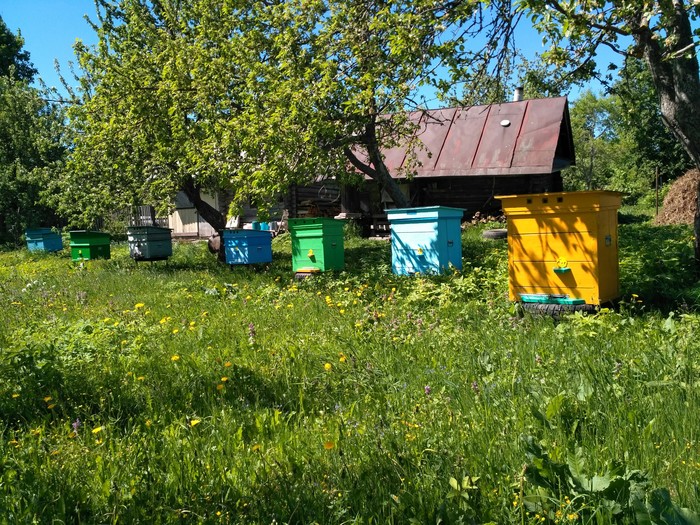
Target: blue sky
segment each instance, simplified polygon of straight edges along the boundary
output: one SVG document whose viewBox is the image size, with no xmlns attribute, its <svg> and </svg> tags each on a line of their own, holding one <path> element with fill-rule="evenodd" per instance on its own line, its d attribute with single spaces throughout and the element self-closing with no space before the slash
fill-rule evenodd
<svg viewBox="0 0 700 525">
<path fill-rule="evenodd" d="M 68 67 L 68 62 L 75 60 L 72 46 L 78 38 L 87 44 L 96 43 L 96 36 L 84 17 L 88 15 L 91 19 L 95 18 L 94 0 L 0 0 L 0 15 L 13 33 L 20 31 L 25 41 L 25 48 L 30 54 L 31 61 L 39 72 L 39 75 L 49 87 L 55 86 L 62 92 L 64 91 L 54 68 L 54 61 L 57 60 L 61 66 L 64 78 L 71 84 L 75 84 Z M 529 56 L 540 50 L 541 37 L 533 33 L 530 37 L 519 36 L 518 43 L 527 46 Z M 594 90 L 599 91 L 599 87 L 594 86 Z"/>
<path fill-rule="evenodd" d="M 67 62 L 75 60 L 72 47 L 77 38 L 87 43 L 96 43 L 96 38 L 92 29 L 84 19 L 85 13 L 94 19 L 95 8 L 93 0 L 0 0 L 0 16 L 11 31 L 16 34 L 19 29 L 25 41 L 25 48 L 30 54 L 31 61 L 39 72 L 39 76 L 50 86 L 61 88 L 58 76 L 54 69 L 54 60 L 58 60 L 61 65 L 63 74 L 68 82 L 73 85 Z"/>
</svg>

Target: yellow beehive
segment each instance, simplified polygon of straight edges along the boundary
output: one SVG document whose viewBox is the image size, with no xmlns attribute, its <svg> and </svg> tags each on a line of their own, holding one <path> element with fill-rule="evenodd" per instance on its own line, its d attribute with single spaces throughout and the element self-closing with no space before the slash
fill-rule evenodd
<svg viewBox="0 0 700 525">
<path fill-rule="evenodd" d="M 609 191 L 584 191 L 505 196 L 500 196 L 507 219 L 508 238 L 509 293 L 511 301 L 520 301 L 523 295 L 537 294 L 559 296 L 574 300 L 583 299 L 586 304 L 598 305 L 617 298 L 619 291 L 617 213 L 621 203 L 622 193 Z"/>
</svg>

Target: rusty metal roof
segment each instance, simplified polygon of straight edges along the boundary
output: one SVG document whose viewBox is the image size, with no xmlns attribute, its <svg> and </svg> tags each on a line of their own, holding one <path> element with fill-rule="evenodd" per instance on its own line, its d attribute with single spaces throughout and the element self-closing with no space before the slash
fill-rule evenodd
<svg viewBox="0 0 700 525">
<path fill-rule="evenodd" d="M 491 176 L 499 176 L 554 173 L 575 163 L 574 150 L 566 96 L 489 105 L 424 111 L 412 113 L 409 117 L 418 123 L 417 136 L 423 144 L 415 153 L 421 164 L 415 170 L 415 177 Z M 406 161 L 406 148 L 396 147 L 384 152 L 386 166 L 394 176 Z"/>
</svg>

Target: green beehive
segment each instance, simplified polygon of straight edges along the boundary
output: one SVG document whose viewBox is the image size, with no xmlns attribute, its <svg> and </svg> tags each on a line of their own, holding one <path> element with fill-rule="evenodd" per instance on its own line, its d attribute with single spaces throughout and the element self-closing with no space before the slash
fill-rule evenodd
<svg viewBox="0 0 700 525">
<path fill-rule="evenodd" d="M 344 266 L 344 235 L 343 228 L 344 224 L 342 221 L 328 218 L 301 218 L 299 219 L 289 219 L 288 225 L 292 238 L 292 268 L 294 272 L 298 272 L 313 269 L 324 272 L 328 270 L 341 270 Z"/>
<path fill-rule="evenodd" d="M 71 257 L 73 261 L 91 260 L 99 258 L 110 259 L 110 236 L 108 233 L 86 230 L 75 230 L 70 232 L 70 241 Z"/>
</svg>

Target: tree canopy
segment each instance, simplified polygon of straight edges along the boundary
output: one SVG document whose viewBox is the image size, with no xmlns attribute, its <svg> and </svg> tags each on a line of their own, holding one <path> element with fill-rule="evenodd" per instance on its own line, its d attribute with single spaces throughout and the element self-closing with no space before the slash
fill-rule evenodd
<svg viewBox="0 0 700 525">
<path fill-rule="evenodd" d="M 56 220 L 52 209 L 42 204 L 48 171 L 59 163 L 64 152 L 61 142 L 64 122 L 60 108 L 47 102 L 40 91 L 28 85 L 36 72 L 30 61 L 28 52 L 22 49 L 23 41 L 20 36 L 12 35 L 0 18 L 0 241 L 18 241 L 27 226 L 49 225 Z"/>
<path fill-rule="evenodd" d="M 480 64 L 493 64 L 494 52 L 486 46 L 475 51 L 469 40 L 477 35 L 507 41 L 512 20 L 498 2 L 418 0 L 283 0 L 260 2 L 233 0 L 157 0 L 97 0 L 98 14 L 94 26 L 100 41 L 93 49 L 80 44 L 75 48 L 83 71 L 80 103 L 69 112 L 75 134 L 70 166 L 57 188 L 82 191 L 78 197 L 64 200 L 63 210 L 84 221 L 107 208 L 149 202 L 168 204 L 177 190 L 184 190 L 206 220 L 219 229 L 225 219 L 199 199 L 201 189 L 232 189 L 235 206 L 248 199 L 263 206 L 292 183 L 308 182 L 320 177 L 352 178 L 361 174 L 379 181 L 399 205 L 409 205 L 383 162 L 382 150 L 413 140 L 414 125 L 405 110 L 421 108 L 421 92 L 427 88 L 445 94 L 460 75 L 483 79 L 490 70 Z M 403 175 L 411 175 L 411 162 Z"/>
<path fill-rule="evenodd" d="M 582 78 L 604 74 L 596 62 L 596 51 L 604 45 L 623 55 L 643 59 L 648 69 L 657 94 L 662 121 L 687 152 L 696 167 L 700 168 L 700 75 L 693 24 L 700 14 L 700 4 L 694 0 L 677 0 L 634 2 L 623 0 L 600 2 L 596 0 L 571 1 L 551 0 L 521 0 L 518 8 L 526 10 L 536 27 L 552 45 L 544 57 L 559 68 L 561 74 Z M 700 264 L 700 205 L 695 221 L 695 246 L 696 258 Z M 696 197 L 700 204 L 700 187 Z"/>
<path fill-rule="evenodd" d="M 0 19 L 0 76 L 10 75 L 16 80 L 21 80 L 32 81 L 37 72 L 30 60 L 29 52 L 23 49 L 24 41 L 20 34 L 15 35 L 7 26 L 1 16 Z"/>
<path fill-rule="evenodd" d="M 571 108 L 571 120 L 577 155 L 577 165 L 564 173 L 565 187 L 570 190 L 593 189 L 609 189 L 626 192 L 628 201 L 635 202 L 651 193 L 657 172 L 661 181 L 670 181 L 684 173 L 692 164 L 687 154 L 662 122 L 658 99 L 648 70 L 639 59 L 628 58 L 620 76 L 611 86 L 608 95 L 595 95 L 589 91 L 585 92 L 574 101 Z"/>
</svg>

